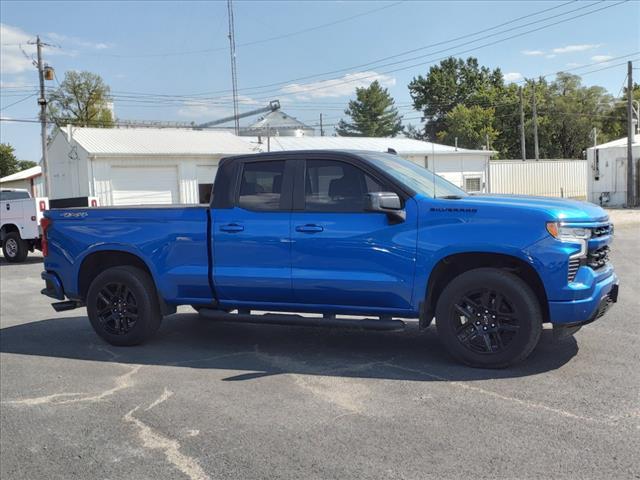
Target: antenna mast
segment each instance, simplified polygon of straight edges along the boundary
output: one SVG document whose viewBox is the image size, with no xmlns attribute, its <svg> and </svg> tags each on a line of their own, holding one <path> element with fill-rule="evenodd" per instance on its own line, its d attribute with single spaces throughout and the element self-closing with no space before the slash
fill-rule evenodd
<svg viewBox="0 0 640 480">
<path fill-rule="evenodd" d="M 236 51 L 235 42 L 234 21 L 232 0 L 227 0 L 229 29 L 228 37 L 230 44 L 231 69 L 232 77 L 233 106 L 235 121 L 235 134 L 238 135 L 239 131 L 238 104 L 237 78 L 236 63 Z"/>
</svg>

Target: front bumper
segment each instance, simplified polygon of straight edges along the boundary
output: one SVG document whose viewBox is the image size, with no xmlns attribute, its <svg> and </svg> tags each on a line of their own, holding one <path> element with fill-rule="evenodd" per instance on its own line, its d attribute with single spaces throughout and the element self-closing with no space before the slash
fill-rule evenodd
<svg viewBox="0 0 640 480">
<path fill-rule="evenodd" d="M 568 301 L 549 301 L 549 307 L 550 319 L 551 323 L 567 326 L 579 325 L 591 322 L 603 316 L 613 304 L 617 302 L 618 297 L 619 283 L 616 274 L 612 272 L 611 274 L 600 280 L 589 289 L 589 296 Z"/>
</svg>

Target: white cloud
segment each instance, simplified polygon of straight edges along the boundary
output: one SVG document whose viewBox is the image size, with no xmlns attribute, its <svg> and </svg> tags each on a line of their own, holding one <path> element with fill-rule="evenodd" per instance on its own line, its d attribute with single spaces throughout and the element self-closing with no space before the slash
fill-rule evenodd
<svg viewBox="0 0 640 480">
<path fill-rule="evenodd" d="M 395 85 L 396 81 L 394 77 L 378 73 L 374 71 L 365 71 L 345 74 L 343 77 L 302 84 L 293 83 L 285 86 L 280 90 L 284 94 L 291 94 L 300 99 L 323 98 L 348 96 L 353 94 L 356 88 L 366 87 L 376 80 L 383 86 L 386 87 Z"/>
<path fill-rule="evenodd" d="M 601 44 L 575 44 L 573 45 L 569 45 L 562 47 L 554 48 L 552 51 L 557 54 L 571 53 L 576 52 L 580 52 L 590 50 L 597 48 L 601 46 Z"/>
<path fill-rule="evenodd" d="M 544 55 L 544 51 L 540 50 L 522 50 L 521 53 L 528 56 L 540 56 Z"/>
<path fill-rule="evenodd" d="M 565 65 L 568 67 L 573 67 L 573 68 L 582 66 L 582 64 L 580 63 L 574 62 L 570 62 Z"/>
<path fill-rule="evenodd" d="M 507 82 L 514 82 L 523 78 L 523 75 L 519 72 L 509 72 L 504 75 L 504 80 Z"/>
<path fill-rule="evenodd" d="M 544 57 L 547 58 L 551 59 L 556 57 L 558 55 L 554 54 L 549 54 Z"/>
<path fill-rule="evenodd" d="M 183 117 L 212 120 L 233 115 L 232 96 L 226 96 L 218 98 L 215 103 L 204 101 L 186 101 L 183 106 L 178 111 L 178 115 Z M 256 106 L 262 104 L 248 96 L 238 95 L 238 102 L 241 112 L 244 110 L 250 110 L 250 108 L 242 108 L 242 106 Z"/>
<path fill-rule="evenodd" d="M 595 55 L 591 57 L 591 60 L 595 62 L 606 62 L 612 59 L 614 57 L 610 55 Z"/>
<path fill-rule="evenodd" d="M 3 74 L 17 74 L 33 68 L 32 61 L 24 55 L 34 55 L 36 51 L 35 45 L 28 45 L 27 43 L 35 38 L 21 29 L 0 23 L 0 38 L 2 43 L 0 45 L 0 72 Z"/>
<path fill-rule="evenodd" d="M 35 42 L 36 35 L 27 32 L 18 27 L 6 24 L 0 22 L 0 72 L 4 75 L 17 74 L 32 70 L 34 67 L 32 62 L 36 55 L 36 46 L 28 42 Z M 107 43 L 95 43 L 73 37 L 52 33 L 48 33 L 43 41 L 50 44 L 62 43 L 64 48 L 46 47 L 45 53 L 47 57 L 57 55 L 75 56 L 78 52 L 69 47 L 81 48 L 89 48 L 100 50 L 112 47 Z"/>
<path fill-rule="evenodd" d="M 114 45 L 109 43 L 99 42 L 93 42 L 89 41 L 76 37 L 69 36 L 53 32 L 49 32 L 47 35 L 47 39 L 51 41 L 51 43 L 59 43 L 64 47 L 68 47 L 72 46 L 78 48 L 86 48 L 98 50 L 108 49 L 113 47 Z"/>
</svg>

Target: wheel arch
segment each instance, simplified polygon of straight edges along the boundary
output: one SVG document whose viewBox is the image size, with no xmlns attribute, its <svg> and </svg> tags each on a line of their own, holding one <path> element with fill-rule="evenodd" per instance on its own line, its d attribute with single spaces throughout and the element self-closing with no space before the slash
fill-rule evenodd
<svg viewBox="0 0 640 480">
<path fill-rule="evenodd" d="M 94 279 L 101 273 L 112 267 L 123 266 L 132 266 L 140 269 L 146 272 L 150 277 L 156 291 L 156 295 L 163 315 L 174 313 L 175 308 L 168 306 L 160 294 L 159 289 L 152 270 L 144 260 L 138 255 L 128 251 L 116 249 L 101 249 L 87 254 L 83 259 L 80 265 L 77 275 L 77 288 L 78 296 L 84 301 L 90 286 Z"/>
<path fill-rule="evenodd" d="M 533 291 L 539 303 L 543 316 L 543 322 L 549 322 L 549 312 L 547 295 L 542 279 L 534 267 L 523 260 L 513 255 L 487 252 L 464 252 L 450 255 L 439 260 L 432 270 L 427 283 L 420 322 L 422 327 L 428 326 L 435 314 L 436 304 L 441 293 L 449 282 L 462 273 L 479 268 L 494 268 L 511 272 L 523 280 Z"/>
<path fill-rule="evenodd" d="M 18 232 L 20 235 L 20 230 L 18 226 L 12 223 L 7 223 L 2 225 L 2 227 L 0 227 L 0 241 L 4 241 L 4 239 L 8 233 L 14 232 Z"/>
</svg>

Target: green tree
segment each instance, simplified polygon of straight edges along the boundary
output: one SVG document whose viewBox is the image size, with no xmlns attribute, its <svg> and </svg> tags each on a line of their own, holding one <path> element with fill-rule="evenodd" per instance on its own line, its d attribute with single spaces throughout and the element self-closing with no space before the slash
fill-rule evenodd
<svg viewBox="0 0 640 480">
<path fill-rule="evenodd" d="M 603 118 L 602 127 L 598 134 L 598 143 L 602 143 L 627 136 L 627 87 L 625 87 L 621 93 L 623 94 L 616 100 L 611 109 L 609 118 Z M 633 100 L 640 102 L 640 84 L 634 82 L 632 93 Z"/>
<path fill-rule="evenodd" d="M 0 178 L 36 166 L 37 163 L 25 160 L 18 160 L 15 155 L 15 150 L 13 146 L 7 143 L 0 143 Z"/>
<path fill-rule="evenodd" d="M 389 137 L 397 135 L 402 129 L 401 119 L 394 105 L 394 101 L 386 88 L 382 88 L 378 81 L 374 81 L 366 88 L 356 88 L 356 100 L 350 101 L 348 107 L 344 113 L 352 118 L 350 123 L 341 119 L 336 129 L 337 135 L 346 136 Z"/>
<path fill-rule="evenodd" d="M 426 122 L 424 133 L 425 138 L 434 140 L 446 130 L 446 116 L 456 105 L 464 105 L 468 107 L 475 105 L 483 106 L 492 105 L 500 96 L 501 92 L 504 88 L 504 81 L 500 69 L 491 70 L 483 66 L 479 66 L 477 59 L 470 56 L 467 60 L 451 57 L 431 67 L 426 77 L 418 76 L 411 81 L 408 87 L 415 109 L 422 112 Z"/>
<path fill-rule="evenodd" d="M 447 144 L 455 144 L 456 138 L 458 146 L 465 148 L 476 149 L 481 149 L 487 142 L 491 145 L 495 140 L 498 133 L 494 127 L 494 118 L 495 112 L 494 108 L 486 108 L 476 105 L 470 107 L 460 104 L 457 105 L 449 112 L 445 116 L 444 122 L 446 126 L 446 130 L 439 132 L 437 136 L 438 140 Z"/>
<path fill-rule="evenodd" d="M 580 77 L 575 75 L 559 72 L 556 77 L 538 97 L 538 85 L 536 85 L 536 98 L 540 98 L 539 131 L 541 157 L 546 158 L 581 158 L 584 150 L 592 144 L 591 134 L 594 127 L 601 131 L 603 123 L 611 121 L 612 98 L 603 87 L 597 86 L 586 87 L 582 85 Z M 533 141 L 531 129 L 527 127 L 527 141 Z"/>
<path fill-rule="evenodd" d="M 49 96 L 49 109 L 59 127 L 68 124 L 79 126 L 98 127 L 113 127 L 113 118 L 109 108 L 110 96 L 110 89 L 99 75 L 85 71 L 80 72 L 74 71 L 65 72 L 65 78 L 58 88 Z"/>
</svg>

